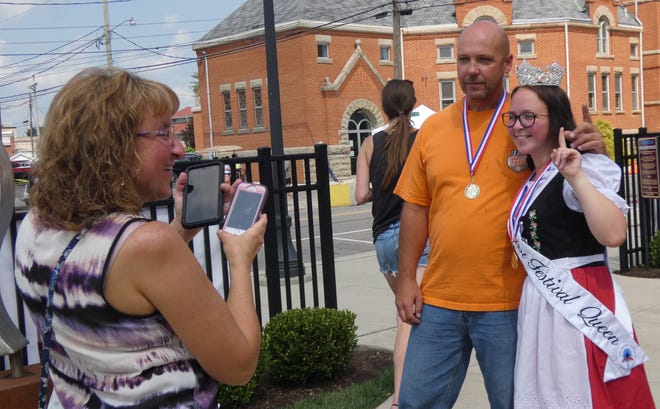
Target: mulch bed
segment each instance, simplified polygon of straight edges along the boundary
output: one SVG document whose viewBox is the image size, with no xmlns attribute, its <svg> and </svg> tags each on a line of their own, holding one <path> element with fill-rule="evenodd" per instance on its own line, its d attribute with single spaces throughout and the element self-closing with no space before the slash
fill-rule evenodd
<svg viewBox="0 0 660 409">
<path fill-rule="evenodd" d="M 264 378 L 262 391 L 249 405 L 242 407 L 248 409 L 271 409 L 282 408 L 302 399 L 326 393 L 340 390 L 351 385 L 358 384 L 373 378 L 380 374 L 385 370 L 392 367 L 392 352 L 384 349 L 358 345 L 354 351 L 346 370 L 334 379 L 324 382 L 319 382 L 297 387 L 288 387 L 275 384 Z"/>
<path fill-rule="evenodd" d="M 625 272 L 617 271 L 613 272 L 619 275 L 631 277 L 646 278 L 660 278 L 660 269 L 656 268 L 651 268 L 637 267 Z"/>
</svg>

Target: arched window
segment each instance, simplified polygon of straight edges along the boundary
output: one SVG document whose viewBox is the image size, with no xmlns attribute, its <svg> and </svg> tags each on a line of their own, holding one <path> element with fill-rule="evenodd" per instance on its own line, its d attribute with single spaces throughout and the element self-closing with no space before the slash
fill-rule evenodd
<svg viewBox="0 0 660 409">
<path fill-rule="evenodd" d="M 609 22 L 607 18 L 603 16 L 601 16 L 598 21 L 597 47 L 598 54 L 609 55 Z"/>
<path fill-rule="evenodd" d="M 357 158 L 360 149 L 363 142 L 371 133 L 373 126 L 372 122 L 366 112 L 362 109 L 358 109 L 352 114 L 348 123 L 348 137 L 350 145 L 351 173 L 355 175 L 355 170 Z"/>
</svg>

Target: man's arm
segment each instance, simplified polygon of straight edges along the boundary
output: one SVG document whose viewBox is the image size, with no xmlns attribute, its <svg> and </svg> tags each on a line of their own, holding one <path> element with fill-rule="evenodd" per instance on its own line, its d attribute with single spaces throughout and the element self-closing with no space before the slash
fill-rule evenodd
<svg viewBox="0 0 660 409">
<path fill-rule="evenodd" d="M 607 154 L 605 144 L 601 134 L 594 125 L 587 106 L 583 104 L 582 109 L 583 122 L 572 131 L 568 131 L 564 132 L 564 136 L 570 143 L 570 147 L 578 150 L 581 152 L 588 152 L 602 154 Z"/>
<path fill-rule="evenodd" d="M 419 324 L 421 315 L 423 302 L 421 291 L 416 279 L 416 273 L 420 257 L 428 240 L 428 229 L 429 207 L 412 204 L 404 201 L 401 217 L 401 222 L 399 236 L 399 265 L 396 301 L 397 308 L 400 318 L 408 324 Z"/>
</svg>

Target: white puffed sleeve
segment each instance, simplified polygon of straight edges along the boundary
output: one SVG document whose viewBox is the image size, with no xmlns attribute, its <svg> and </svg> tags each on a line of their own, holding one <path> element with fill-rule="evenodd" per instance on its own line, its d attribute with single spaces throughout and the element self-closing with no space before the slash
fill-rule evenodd
<svg viewBox="0 0 660 409">
<path fill-rule="evenodd" d="M 618 195 L 621 179 L 621 170 L 619 166 L 605 155 L 589 153 L 584 153 L 582 156 L 582 169 L 587 177 L 597 190 L 616 205 L 622 211 L 624 215 L 628 213 L 629 207 L 625 200 Z M 575 211 L 584 212 L 572 188 L 568 182 L 564 180 L 563 189 L 563 197 L 568 207 Z"/>
</svg>

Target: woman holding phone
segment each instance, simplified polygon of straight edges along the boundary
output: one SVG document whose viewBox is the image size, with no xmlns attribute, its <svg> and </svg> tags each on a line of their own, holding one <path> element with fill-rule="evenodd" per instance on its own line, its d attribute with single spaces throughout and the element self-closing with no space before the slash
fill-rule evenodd
<svg viewBox="0 0 660 409">
<path fill-rule="evenodd" d="M 205 274 L 187 244 L 199 230 L 181 227 L 182 196 L 187 177 L 183 172 L 170 192 L 174 161 L 184 157 L 183 145 L 170 132 L 170 117 L 178 109 L 178 98 L 169 87 L 120 69 L 91 68 L 78 73 L 56 95 L 47 115 L 39 145 L 39 161 L 34 171 L 38 181 L 31 193 L 31 208 L 20 228 L 16 244 L 15 274 L 17 286 L 48 349 L 43 350 L 53 388 L 49 408 L 111 407 L 214 408 L 218 382 L 240 385 L 249 381 L 257 365 L 261 330 L 255 309 L 249 271 L 251 262 L 261 246 L 266 225 L 265 215 L 241 237 L 218 231 L 230 264 L 231 284 L 228 300 L 223 300 Z M 141 217 L 142 204 L 168 198 L 173 193 L 176 215 L 171 225 Z M 224 184 L 225 197 L 230 198 L 234 189 Z"/>
</svg>

